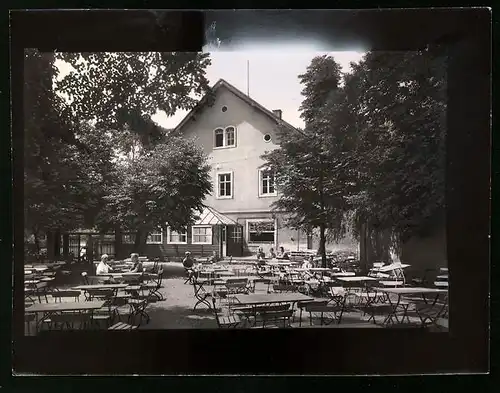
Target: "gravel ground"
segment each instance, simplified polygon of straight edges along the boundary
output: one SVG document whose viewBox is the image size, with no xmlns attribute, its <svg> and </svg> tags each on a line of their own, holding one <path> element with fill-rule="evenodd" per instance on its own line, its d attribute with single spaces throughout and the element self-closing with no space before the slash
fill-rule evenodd
<svg viewBox="0 0 500 393">
<path fill-rule="evenodd" d="M 192 285 L 185 284 L 184 269 L 180 263 L 167 263 L 163 264 L 164 272 L 164 277 L 160 291 L 162 293 L 165 300 L 150 303 L 146 310 L 150 317 L 150 323 L 141 325 L 140 329 L 212 329 L 217 327 L 214 313 L 206 308 L 203 304 L 199 305 L 197 309 L 193 311 L 196 300 L 194 296 L 194 290 Z M 56 286 L 61 287 L 71 287 L 82 283 L 81 272 L 83 269 L 75 269 L 70 276 L 63 277 L 63 282 L 58 281 Z M 366 324 L 368 317 L 359 312 L 352 312 L 343 314 L 343 320 L 342 324 Z M 258 284 L 256 291 L 266 293 L 267 286 L 263 284 Z M 304 312 L 302 317 L 303 325 L 309 325 L 309 315 Z M 299 312 L 296 312 L 294 323 L 298 323 Z"/>
</svg>

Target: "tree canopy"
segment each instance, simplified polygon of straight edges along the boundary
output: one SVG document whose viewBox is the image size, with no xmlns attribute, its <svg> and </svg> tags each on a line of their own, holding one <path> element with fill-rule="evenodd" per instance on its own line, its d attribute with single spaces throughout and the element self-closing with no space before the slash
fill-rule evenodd
<svg viewBox="0 0 500 393">
<path fill-rule="evenodd" d="M 56 82 L 56 90 L 69 99 L 68 110 L 81 121 L 86 120 L 96 121 L 98 125 L 104 125 L 114 128 L 119 128 L 129 120 L 140 122 L 142 118 L 148 119 L 159 110 L 164 112 L 169 116 L 174 114 L 178 109 L 189 110 L 197 103 L 197 99 L 210 89 L 204 72 L 210 64 L 209 54 L 194 53 L 140 52 L 126 53 L 100 52 L 98 53 L 57 53 L 57 59 L 64 61 L 73 68 L 69 73 Z"/>
<path fill-rule="evenodd" d="M 117 181 L 107 184 L 105 198 L 106 204 L 101 213 L 103 223 L 109 222 L 119 226 L 123 229 L 140 232 L 136 238 L 138 247 L 142 246 L 148 233 L 167 226 L 178 231 L 192 224 L 197 217 L 196 211 L 200 211 L 204 208 L 202 203 L 206 194 L 212 191 L 212 184 L 210 180 L 210 167 L 203 151 L 192 141 L 177 137 L 173 137 L 157 145 L 153 150 L 141 155 L 125 164 L 117 165 L 115 176 Z"/>
<path fill-rule="evenodd" d="M 345 233 L 344 213 L 348 208 L 348 200 L 345 193 L 349 188 L 348 163 L 342 151 L 343 145 L 335 134 L 333 125 L 324 122 L 324 111 L 332 109 L 331 105 L 338 102 L 341 77 L 340 67 L 331 56 L 322 56 L 314 58 L 304 74 L 298 76 L 304 87 L 302 93 L 304 97 L 301 107 L 301 116 L 305 122 L 305 131 L 292 134 L 288 131 L 282 131 L 280 148 L 264 156 L 275 172 L 277 187 L 280 191 L 280 198 L 274 205 L 275 210 L 289 212 L 288 226 L 309 232 L 314 228 L 320 228 L 320 249 L 323 259 L 323 264 L 326 264 L 325 242 L 328 235 L 332 238 L 339 238 Z"/>
<path fill-rule="evenodd" d="M 444 212 L 446 109 L 446 57 L 438 50 L 412 52 L 370 52 L 357 64 L 352 64 L 352 72 L 342 75 L 338 64 L 329 55 L 314 58 L 304 74 L 299 75 L 303 88 L 304 100 L 300 108 L 306 126 L 303 134 L 283 135 L 280 148 L 264 156 L 277 173 L 277 186 L 281 196 L 275 207 L 291 213 L 290 223 L 296 227 L 319 227 L 322 233 L 320 249 L 324 255 L 324 238 L 328 235 L 335 238 L 343 235 L 348 224 L 359 234 L 361 224 L 368 224 L 368 235 L 377 248 L 384 247 L 380 233 L 390 233 L 395 246 L 413 236 L 425 235 L 439 224 Z"/>
<path fill-rule="evenodd" d="M 154 205 L 148 204 L 149 215 L 143 217 L 153 220 L 150 225 L 156 225 L 163 217 L 174 228 L 191 219 L 190 209 L 199 207 L 207 190 L 206 170 L 202 153 L 189 143 L 166 141 L 167 131 L 153 122 L 150 117 L 160 109 L 171 115 L 178 109 L 189 109 L 197 103 L 196 98 L 209 87 L 204 71 L 211 61 L 206 54 L 174 53 L 65 53 L 41 52 L 31 49 L 26 51 L 24 68 L 25 150 L 24 184 L 25 207 L 25 227 L 36 236 L 39 232 L 66 231 L 82 227 L 108 229 L 113 219 L 129 228 L 133 220 L 127 219 L 125 213 L 110 202 L 110 194 L 135 196 L 127 191 L 127 186 L 139 190 L 138 181 L 148 179 L 154 189 L 147 198 L 159 198 L 171 208 L 173 200 L 177 206 L 167 218 L 159 199 Z M 74 69 L 60 79 L 56 60 L 66 61 Z M 138 160 L 124 161 L 116 158 L 131 152 L 134 146 L 140 149 Z M 141 217 L 143 210 L 139 202 L 134 205 L 136 217 Z M 166 196 L 159 191 L 163 187 L 169 187 Z M 198 189 L 192 185 L 195 180 L 200 181 Z M 182 178 L 171 178 L 173 172 Z M 130 178 L 137 173 L 137 179 Z"/>
</svg>

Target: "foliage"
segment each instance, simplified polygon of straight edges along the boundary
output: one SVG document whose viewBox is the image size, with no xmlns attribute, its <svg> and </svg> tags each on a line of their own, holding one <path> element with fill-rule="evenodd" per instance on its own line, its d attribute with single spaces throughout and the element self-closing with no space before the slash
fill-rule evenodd
<svg viewBox="0 0 500 393">
<path fill-rule="evenodd" d="M 136 216 L 152 220 L 148 227 L 156 226 L 166 215 L 170 224 L 175 227 L 190 219 L 191 213 L 185 214 L 190 207 L 199 207 L 207 186 L 205 181 L 193 186 L 205 173 L 200 152 L 177 140 L 177 145 L 163 144 L 166 131 L 153 122 L 150 116 L 160 110 L 172 115 L 177 109 L 189 109 L 197 102 L 193 96 L 201 94 L 209 86 L 205 76 L 205 68 L 210 62 L 208 55 L 179 53 L 41 53 L 36 50 L 27 50 L 25 56 L 24 108 L 25 112 L 25 228 L 34 233 L 56 230 L 66 231 L 77 228 L 97 226 L 104 230 L 115 226 L 113 219 L 131 228 L 133 212 L 126 215 L 110 202 L 110 192 L 131 196 L 126 190 L 131 187 L 140 194 L 144 191 L 137 180 L 146 177 L 154 189 L 147 195 L 155 201 L 147 203 L 148 214 L 142 214 L 144 210 L 140 203 L 134 204 Z M 75 70 L 57 81 L 58 73 L 55 60 L 66 60 Z M 139 147 L 141 160 L 124 161 L 116 160 L 116 155 L 130 152 L 133 146 Z M 165 212 L 166 206 L 174 210 L 169 216 Z M 167 187 L 165 194 L 161 194 L 161 187 Z M 172 173 L 183 177 L 173 178 Z"/>
<path fill-rule="evenodd" d="M 210 63 L 209 54 L 191 53 L 142 52 L 125 53 L 98 52 L 100 53 L 57 53 L 57 58 L 67 63 L 74 69 L 56 83 L 56 88 L 59 93 L 68 97 L 71 102 L 71 113 L 80 120 L 95 120 L 97 124 L 119 129 L 129 121 L 137 123 L 131 127 L 140 132 L 142 119 L 148 119 L 159 110 L 164 111 L 168 116 L 173 115 L 178 109 L 189 110 L 198 102 L 191 96 L 199 97 L 208 90 L 208 81 L 205 76 L 205 69 Z"/>
<path fill-rule="evenodd" d="M 356 207 L 358 222 L 368 222 L 377 230 L 390 230 L 397 244 L 412 236 L 425 234 L 441 219 L 444 211 L 445 135 L 446 98 L 445 59 L 442 55 L 423 51 L 416 52 L 368 53 L 360 64 L 354 66 L 353 73 L 345 78 L 345 116 L 342 121 L 346 134 L 355 136 L 356 142 L 351 156 L 357 162 L 359 190 L 352 202 Z"/>
<path fill-rule="evenodd" d="M 264 156 L 267 161 L 276 174 L 276 184 L 280 192 L 280 199 L 273 205 L 276 210 L 284 211 L 290 214 L 287 225 L 295 229 L 301 229 L 309 232 L 314 228 L 320 228 L 320 251 L 323 256 L 323 263 L 326 264 L 326 255 L 325 244 L 327 236 L 337 239 L 345 234 L 345 223 L 344 216 L 349 207 L 345 192 L 350 190 L 349 161 L 343 151 L 343 142 L 336 134 L 335 125 L 324 121 L 325 111 L 335 110 L 339 103 L 339 83 L 341 79 L 340 68 L 333 58 L 328 56 L 321 56 L 313 59 L 305 74 L 299 76 L 301 83 L 305 86 L 302 93 L 305 97 L 301 107 L 301 117 L 306 121 L 305 131 L 292 134 L 282 131 L 280 148 Z"/>
<path fill-rule="evenodd" d="M 125 165 L 119 166 L 115 174 L 118 181 L 107 184 L 106 207 L 101 214 L 102 221 L 110 221 L 120 224 L 122 228 L 134 231 L 140 230 L 146 233 L 167 225 L 175 230 L 179 230 L 193 223 L 196 218 L 195 210 L 201 211 L 203 207 L 202 202 L 206 194 L 212 190 L 212 186 L 209 175 L 210 167 L 207 163 L 207 159 L 202 150 L 191 141 L 177 137 L 167 139 L 166 143 L 160 143 L 152 150 Z"/>
<path fill-rule="evenodd" d="M 68 146 L 79 145 L 72 131 L 69 119 L 63 116 L 61 99 L 52 90 L 52 81 L 58 70 L 54 66 L 54 56 L 50 53 L 42 53 L 33 49 L 27 49 L 25 53 L 24 74 L 24 109 L 25 117 L 24 124 L 25 128 L 24 139 L 24 179 L 25 227 L 36 233 L 42 230 L 47 230 L 57 228 L 70 228 L 77 223 L 70 203 L 71 197 L 63 191 L 73 170 L 66 165 L 69 155 Z"/>
</svg>

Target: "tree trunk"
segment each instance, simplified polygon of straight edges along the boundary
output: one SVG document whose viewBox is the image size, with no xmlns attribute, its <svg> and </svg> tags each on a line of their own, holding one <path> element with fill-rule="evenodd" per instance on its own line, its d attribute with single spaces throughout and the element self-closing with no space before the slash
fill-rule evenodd
<svg viewBox="0 0 500 393">
<path fill-rule="evenodd" d="M 133 248 L 133 252 L 144 255 L 145 251 L 146 241 L 147 237 L 147 233 L 142 230 L 138 229 L 140 230 L 137 230 L 134 244 Z"/>
<path fill-rule="evenodd" d="M 120 228 L 119 227 L 115 227 L 115 254 L 114 258 L 117 260 L 123 259 L 122 256 L 123 251 L 122 242 L 122 233 Z"/>
<path fill-rule="evenodd" d="M 367 224 L 362 222 L 360 230 L 360 266 L 361 272 L 362 274 L 366 274 L 369 270 L 368 251 Z"/>
<path fill-rule="evenodd" d="M 68 260 L 69 256 L 69 234 L 67 233 L 66 232 L 63 236 L 63 256 L 65 260 Z"/>
<path fill-rule="evenodd" d="M 323 268 L 327 268 L 326 255 L 326 229 L 324 224 L 320 224 L 320 251 L 321 259 L 322 263 L 321 263 Z"/>
<path fill-rule="evenodd" d="M 94 274 L 94 262 L 93 264 L 94 258 L 94 253 L 93 240 L 92 235 L 88 235 L 87 237 L 86 250 L 86 255 L 92 274 Z"/>
<path fill-rule="evenodd" d="M 54 257 L 57 259 L 59 259 L 61 255 L 61 232 L 59 229 L 55 231 L 54 236 Z"/>
<path fill-rule="evenodd" d="M 48 260 L 50 260 L 54 259 L 54 248 L 55 250 L 54 243 L 54 233 L 52 230 L 48 230 L 47 232 L 46 241 L 46 255 Z"/>
<path fill-rule="evenodd" d="M 40 241 L 38 235 L 38 231 L 35 229 L 33 229 L 33 233 L 35 246 L 37 255 L 41 254 L 40 253 Z"/>
</svg>

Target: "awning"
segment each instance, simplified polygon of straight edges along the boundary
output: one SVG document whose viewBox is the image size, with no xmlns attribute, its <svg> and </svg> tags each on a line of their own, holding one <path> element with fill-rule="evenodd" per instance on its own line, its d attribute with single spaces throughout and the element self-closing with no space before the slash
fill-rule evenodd
<svg viewBox="0 0 500 393">
<path fill-rule="evenodd" d="M 237 225 L 237 223 L 233 220 L 212 208 L 207 206 L 205 207 L 200 215 L 200 217 L 195 223 L 195 225 Z"/>
</svg>

